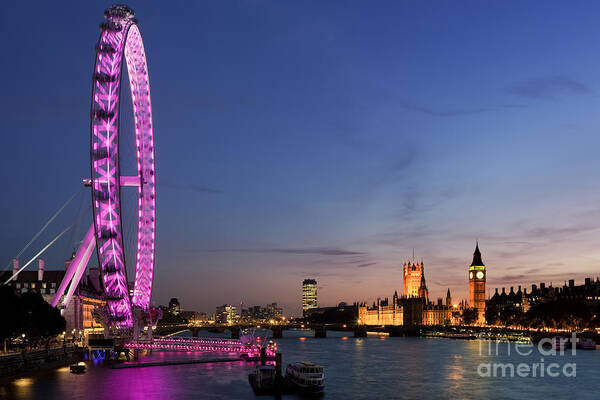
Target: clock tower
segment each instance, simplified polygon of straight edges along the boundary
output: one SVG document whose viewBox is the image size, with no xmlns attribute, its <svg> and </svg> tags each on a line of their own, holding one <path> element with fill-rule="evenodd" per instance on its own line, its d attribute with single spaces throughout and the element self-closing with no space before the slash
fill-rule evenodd
<svg viewBox="0 0 600 400">
<path fill-rule="evenodd" d="M 481 257 L 481 254 L 477 243 L 473 256 L 473 260 L 469 268 L 469 285 L 470 301 L 469 306 L 472 308 L 476 308 L 478 312 L 477 324 L 485 324 L 485 293 L 486 273 L 486 269 Z"/>
</svg>

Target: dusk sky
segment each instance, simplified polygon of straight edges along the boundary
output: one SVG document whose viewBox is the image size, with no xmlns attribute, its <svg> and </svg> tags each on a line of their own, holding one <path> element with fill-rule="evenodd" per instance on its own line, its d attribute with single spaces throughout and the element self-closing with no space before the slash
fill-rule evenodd
<svg viewBox="0 0 600 400">
<path fill-rule="evenodd" d="M 184 309 L 209 312 L 222 303 L 253 305 L 279 302 L 287 314 L 300 314 L 302 279 L 318 280 L 320 306 L 373 300 L 402 291 L 402 263 L 414 254 L 423 261 L 431 298 L 441 297 L 449 286 L 456 301 L 468 297 L 467 271 L 477 238 L 488 270 L 487 288 L 544 282 L 562 285 L 567 280 L 600 275 L 600 3 L 531 1 L 298 2 L 284 1 L 194 2 L 129 1 L 139 20 L 148 58 L 155 127 L 157 175 L 157 249 L 153 301 L 160 305 L 177 296 Z M 89 177 L 89 114 L 94 50 L 107 2 L 14 2 L 3 3 L 0 24 L 3 46 L 0 91 L 0 165 L 2 225 L 0 232 L 0 268 L 4 268 L 70 195 L 79 190 L 79 195 L 20 259 L 23 264 L 90 204 L 89 192 L 82 189 L 81 179 Z M 92 219 L 89 213 L 44 256 L 47 265 L 59 268 L 81 240 Z M 122 136 L 134 140 L 130 115 L 122 119 Z M 132 114 L 126 97 L 122 110 Z"/>
</svg>

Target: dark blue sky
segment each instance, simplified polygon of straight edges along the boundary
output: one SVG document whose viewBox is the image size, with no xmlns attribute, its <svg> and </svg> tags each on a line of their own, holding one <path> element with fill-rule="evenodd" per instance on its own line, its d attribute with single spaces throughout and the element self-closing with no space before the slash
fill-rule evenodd
<svg viewBox="0 0 600 400">
<path fill-rule="evenodd" d="M 600 102 L 599 4 L 592 2 L 490 2 L 472 1 L 316 2 L 247 1 L 231 2 L 129 2 L 139 19 L 148 57 L 155 124 L 158 189 L 158 240 L 154 300 L 162 304 L 177 295 L 184 308 L 210 312 L 216 304 L 281 302 L 288 313 L 298 313 L 302 278 L 317 278 L 321 305 L 389 296 L 402 285 L 401 264 L 414 252 L 425 261 L 430 294 L 441 297 L 449 286 L 457 299 L 467 297 L 466 269 L 478 237 L 488 270 L 488 286 L 527 284 L 596 276 L 598 269 Z M 4 3 L 0 23 L 3 45 L 0 91 L 0 178 L 4 186 L 0 202 L 4 215 L 0 240 L 0 257 L 6 264 L 89 174 L 89 110 L 94 50 L 106 2 L 38 2 Z M 22 258 L 23 263 L 88 205 L 89 193 L 81 193 L 54 225 Z M 60 266 L 90 224 L 87 217 L 46 255 L 47 265 Z M 125 114 L 123 135 L 133 135 Z"/>
</svg>

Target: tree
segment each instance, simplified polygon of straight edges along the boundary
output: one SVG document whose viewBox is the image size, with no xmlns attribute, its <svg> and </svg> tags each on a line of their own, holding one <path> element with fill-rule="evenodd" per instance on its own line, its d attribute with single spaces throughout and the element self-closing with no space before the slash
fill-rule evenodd
<svg viewBox="0 0 600 400">
<path fill-rule="evenodd" d="M 500 310 L 498 306 L 489 302 L 488 302 L 486 306 L 485 314 L 485 318 L 488 325 L 499 325 Z"/>
<path fill-rule="evenodd" d="M 23 331 L 23 324 L 21 308 L 21 304 L 18 297 L 10 286 L 2 285 L 0 288 L 0 311 L 2 322 L 0 325 L 0 339 L 6 339 L 20 335 Z"/>
<path fill-rule="evenodd" d="M 499 321 L 501 325 L 508 326 L 513 326 L 522 325 L 523 319 L 523 314 L 520 308 L 513 305 L 507 305 L 501 309 L 499 313 Z"/>
<path fill-rule="evenodd" d="M 468 308 L 464 310 L 463 309 L 462 316 L 461 314 L 463 324 L 467 325 L 471 325 L 477 321 L 478 317 L 478 310 L 475 308 Z"/>
<path fill-rule="evenodd" d="M 3 322 L 0 326 L 0 338 L 5 339 L 19 336 L 24 333 L 28 339 L 34 343 L 43 338 L 55 336 L 64 331 L 66 324 L 65 319 L 60 315 L 60 311 L 47 303 L 39 293 L 33 292 L 28 292 L 18 297 L 10 286 L 2 286 L 0 289 L 0 304 Z"/>
<path fill-rule="evenodd" d="M 593 328 L 597 327 L 600 322 L 598 311 L 600 311 L 600 306 L 578 299 L 559 299 L 535 304 L 534 304 L 524 316 L 523 320 L 523 324 L 535 329 L 551 328 L 568 329 L 580 329 Z"/>
</svg>

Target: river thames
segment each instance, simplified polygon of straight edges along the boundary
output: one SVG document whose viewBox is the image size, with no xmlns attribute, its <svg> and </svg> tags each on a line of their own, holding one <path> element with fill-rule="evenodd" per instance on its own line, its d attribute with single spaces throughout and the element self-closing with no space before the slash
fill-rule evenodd
<svg viewBox="0 0 600 400">
<path fill-rule="evenodd" d="M 306 359 L 325 366 L 325 399 L 537 399 L 548 398 L 597 399 L 600 388 L 600 352 L 579 350 L 573 355 L 570 350 L 561 355 L 541 355 L 537 348 L 515 348 L 515 344 L 499 343 L 497 351 L 493 342 L 474 340 L 460 340 L 425 338 L 399 338 L 373 335 L 366 338 L 354 338 L 341 332 L 329 332 L 326 339 L 314 339 L 308 331 L 285 331 L 283 339 L 277 340 L 285 364 Z M 71 374 L 68 368 L 39 372 L 29 376 L 1 382 L 0 398 L 17 399 L 135 400 L 170 399 L 248 399 L 255 398 L 247 380 L 247 374 L 254 368 L 253 363 L 238 362 L 182 365 L 113 370 L 99 362 L 87 362 L 88 372 L 80 375 Z M 199 353 L 155 353 L 140 359 L 146 361 L 186 359 L 200 359 L 207 356 Z M 510 378 L 510 370 L 502 377 L 498 368 L 497 376 L 493 376 L 493 363 L 515 366 L 514 376 Z M 519 364 L 525 365 L 520 367 L 522 377 L 517 374 Z M 299 396 L 282 396 L 293 400 Z M 530 373 L 523 374 L 527 365 Z M 210 336 L 205 331 L 201 336 Z M 531 369 L 536 369 L 535 378 Z"/>
</svg>

